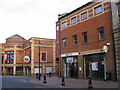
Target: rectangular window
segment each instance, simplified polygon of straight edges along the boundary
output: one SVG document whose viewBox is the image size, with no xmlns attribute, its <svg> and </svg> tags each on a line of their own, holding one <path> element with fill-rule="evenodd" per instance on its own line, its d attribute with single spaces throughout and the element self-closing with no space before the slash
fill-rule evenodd
<svg viewBox="0 0 120 90">
<path fill-rule="evenodd" d="M 10 52 L 5 52 L 4 58 L 5 60 L 5 64 L 13 64 L 14 58 L 14 52 L 12 51 L 8 51 Z"/>
<path fill-rule="evenodd" d="M 73 35 L 74 46 L 75 45 L 77 45 L 77 35 Z"/>
<path fill-rule="evenodd" d="M 100 28 L 98 28 L 99 34 L 99 40 L 104 40 L 104 28 L 102 27 Z"/>
<path fill-rule="evenodd" d="M 119 23 L 120 25 L 120 4 L 118 4 L 118 11 Z"/>
<path fill-rule="evenodd" d="M 82 35 L 83 33 L 83 43 L 87 43 L 87 32 L 83 32 Z"/>
<path fill-rule="evenodd" d="M 87 17 L 87 12 L 83 13 L 81 15 L 82 20 L 86 19 Z"/>
<path fill-rule="evenodd" d="M 66 39 L 65 38 L 62 40 L 63 44 L 63 48 L 66 48 Z"/>
<path fill-rule="evenodd" d="M 46 61 L 46 53 L 42 53 L 42 61 Z"/>
<path fill-rule="evenodd" d="M 66 21 L 62 23 L 62 28 L 65 28 L 67 25 Z"/>
<path fill-rule="evenodd" d="M 71 23 L 73 24 L 76 23 L 76 17 L 75 17 L 71 19 Z"/>
<path fill-rule="evenodd" d="M 102 5 L 99 6 L 94 9 L 95 10 L 95 14 L 98 14 L 102 12 Z"/>
</svg>

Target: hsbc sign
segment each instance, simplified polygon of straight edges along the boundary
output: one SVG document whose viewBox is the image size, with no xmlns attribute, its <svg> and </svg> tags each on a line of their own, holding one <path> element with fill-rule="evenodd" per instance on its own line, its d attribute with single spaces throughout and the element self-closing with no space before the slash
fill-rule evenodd
<svg viewBox="0 0 120 90">
<path fill-rule="evenodd" d="M 73 57 L 68 57 L 67 59 L 67 63 L 73 63 Z"/>
<path fill-rule="evenodd" d="M 61 57 L 65 57 L 72 56 L 78 56 L 80 54 L 77 52 L 73 52 L 73 53 L 61 54 Z"/>
</svg>

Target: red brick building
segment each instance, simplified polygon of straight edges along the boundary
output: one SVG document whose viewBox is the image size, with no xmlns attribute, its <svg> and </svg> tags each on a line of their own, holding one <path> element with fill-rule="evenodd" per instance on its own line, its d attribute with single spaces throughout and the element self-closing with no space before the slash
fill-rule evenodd
<svg viewBox="0 0 120 90">
<path fill-rule="evenodd" d="M 60 55 L 59 59 L 60 65 L 60 70 L 59 74 L 66 77 L 75 78 L 87 79 L 91 73 L 94 80 L 95 79 L 106 80 L 108 74 L 105 73 L 109 73 L 109 79 L 115 80 L 116 77 L 115 72 L 115 62 L 113 48 L 112 36 L 110 20 L 110 7 L 108 2 L 90 2 L 74 10 L 69 13 L 63 15 L 59 15 L 58 21 L 59 25 L 55 26 L 57 27 L 57 32 L 59 32 L 59 39 L 55 41 L 60 44 L 59 45 L 59 50 Z M 103 48 L 104 46 L 104 50 Z"/>
<path fill-rule="evenodd" d="M 2 44 L 0 44 L 0 47 L 2 51 L 0 53 L 1 57 L 0 64 L 0 69 L 3 71 L 4 75 L 35 75 L 35 73 L 39 73 L 39 58 L 40 60 L 40 73 L 42 74 L 46 74 L 50 72 L 56 74 L 57 68 L 57 66 L 55 58 L 56 58 L 55 52 L 55 40 L 53 39 L 41 38 L 33 37 L 28 40 L 24 39 L 24 38 L 17 34 L 6 39 L 6 43 Z M 26 63 L 23 59 L 26 55 L 27 56 L 30 58 L 30 61 Z M 38 42 L 39 43 L 40 41 L 41 45 L 39 46 Z M 39 48 L 40 46 L 40 50 Z"/>
</svg>

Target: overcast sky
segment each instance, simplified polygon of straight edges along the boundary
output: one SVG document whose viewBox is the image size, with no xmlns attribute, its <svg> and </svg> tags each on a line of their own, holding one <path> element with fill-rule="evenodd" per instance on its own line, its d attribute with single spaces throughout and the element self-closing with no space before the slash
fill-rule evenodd
<svg viewBox="0 0 120 90">
<path fill-rule="evenodd" d="M 56 34 L 55 23 L 56 22 L 58 18 L 58 14 L 62 14 L 63 13 L 68 12 L 68 13 L 92 0 L 0 0 L 0 43 L 4 43 L 6 38 L 7 38 L 15 34 L 19 34 L 20 35 L 26 39 L 28 39 L 32 37 L 49 38 L 54 39 L 56 38 Z"/>
</svg>

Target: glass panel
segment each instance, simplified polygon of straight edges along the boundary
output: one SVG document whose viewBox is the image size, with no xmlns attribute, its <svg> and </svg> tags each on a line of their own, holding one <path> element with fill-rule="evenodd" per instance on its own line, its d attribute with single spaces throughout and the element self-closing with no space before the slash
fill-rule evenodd
<svg viewBox="0 0 120 90">
<path fill-rule="evenodd" d="M 103 40 L 104 38 L 104 28 L 103 27 L 98 29 L 99 31 L 99 40 Z"/>
<path fill-rule="evenodd" d="M 99 6 L 95 8 L 95 14 L 101 13 L 102 11 L 102 6 Z"/>
<path fill-rule="evenodd" d="M 65 28 L 67 24 L 65 23 L 67 22 L 63 22 L 62 24 L 62 28 Z"/>
<path fill-rule="evenodd" d="M 100 79 L 101 80 L 101 79 L 104 79 L 104 54 L 94 54 L 94 55 L 88 55 L 83 57 L 85 57 L 85 67 L 86 67 L 86 78 L 88 78 L 90 74 L 90 70 L 92 70 L 91 74 L 92 73 L 92 77 L 93 79 Z M 91 68 L 91 69 L 90 69 Z"/>
<path fill-rule="evenodd" d="M 83 43 L 87 43 L 87 32 L 84 32 L 83 35 Z"/>
<path fill-rule="evenodd" d="M 5 57 L 4 55 L 5 61 L 5 63 L 8 64 L 12 64 L 14 59 L 14 52 L 10 52 L 12 51 L 8 52 L 5 52 Z"/>
<path fill-rule="evenodd" d="M 81 13 L 82 20 L 86 19 L 87 17 L 87 12 L 86 12 L 82 14 Z"/>
<path fill-rule="evenodd" d="M 76 23 L 76 17 L 75 17 L 71 19 L 72 23 L 72 24 Z"/>
<path fill-rule="evenodd" d="M 67 47 L 66 46 L 66 39 L 63 39 L 63 48 Z"/>
<path fill-rule="evenodd" d="M 42 53 L 42 60 L 45 61 L 46 61 L 46 53 Z"/>
<path fill-rule="evenodd" d="M 77 45 L 77 35 L 75 35 L 73 36 L 74 44 L 75 45 Z"/>
</svg>

